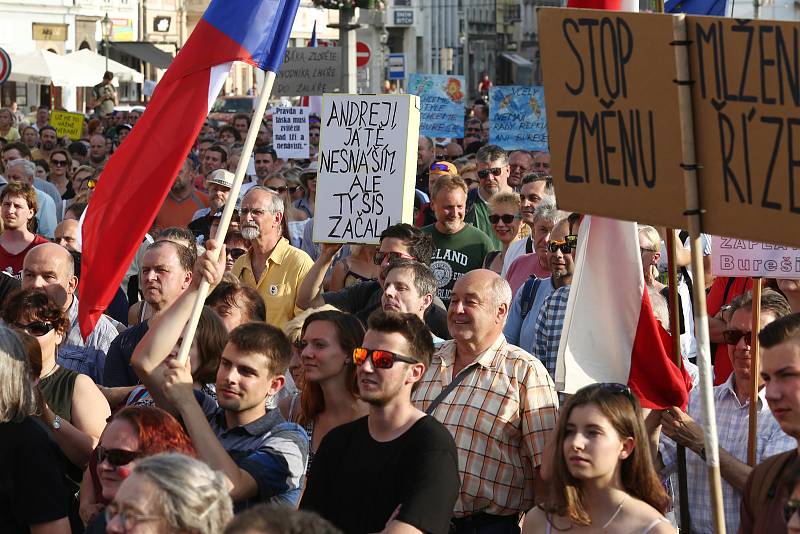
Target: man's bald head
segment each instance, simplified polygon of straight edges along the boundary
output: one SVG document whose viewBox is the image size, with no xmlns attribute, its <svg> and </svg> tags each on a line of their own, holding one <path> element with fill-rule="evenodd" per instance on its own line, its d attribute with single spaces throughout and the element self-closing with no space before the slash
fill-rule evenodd
<svg viewBox="0 0 800 534">
<path fill-rule="evenodd" d="M 77 288 L 78 280 L 75 274 L 73 257 L 67 249 L 55 243 L 45 243 L 32 248 L 26 255 L 23 262 L 22 281 L 22 288 L 40 288 L 44 290 L 66 311 L 72 303 L 74 293 Z"/>
<path fill-rule="evenodd" d="M 54 232 L 54 242 L 69 251 L 81 252 L 81 248 L 79 239 L 80 227 L 79 221 L 74 219 L 65 219 L 60 223 L 58 224 Z"/>
</svg>

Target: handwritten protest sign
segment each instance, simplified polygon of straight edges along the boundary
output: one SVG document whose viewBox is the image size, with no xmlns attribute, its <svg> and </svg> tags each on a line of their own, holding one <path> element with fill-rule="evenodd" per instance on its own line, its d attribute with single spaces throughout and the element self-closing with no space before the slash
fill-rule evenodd
<svg viewBox="0 0 800 534">
<path fill-rule="evenodd" d="M 673 21 L 671 16 L 600 11 L 539 8 L 539 22 L 546 105 L 554 179 L 560 207 L 575 211 L 680 228 L 684 225 L 684 183 L 681 171 L 681 146 L 678 97 L 673 46 Z"/>
<path fill-rule="evenodd" d="M 800 52 L 798 41 L 800 27 L 797 23 L 703 17 L 687 17 L 688 38 L 695 44 L 689 48 L 693 80 L 692 93 L 697 154 L 700 190 L 704 212 L 702 219 L 703 231 L 715 234 L 735 235 L 744 238 L 800 246 L 800 118 L 797 113 L 800 102 Z"/>
<path fill-rule="evenodd" d="M 56 133 L 60 137 L 66 136 L 73 140 L 77 140 L 81 138 L 83 132 L 84 116 L 79 113 L 73 113 L 56 110 L 51 113 L 50 124 L 56 129 Z"/>
<path fill-rule="evenodd" d="M 800 279 L 800 249 L 786 246 L 757 242 L 734 238 L 712 236 L 712 273 L 717 276 L 736 277 L 764 277 L 790 279 Z"/>
<path fill-rule="evenodd" d="M 336 47 L 295 48 L 290 46 L 286 52 L 283 64 L 276 77 L 272 92 L 276 95 L 287 96 L 302 96 L 317 95 L 338 90 L 340 86 L 341 58 L 341 49 Z"/>
<path fill-rule="evenodd" d="M 490 133 L 489 142 L 509 150 L 549 151 L 544 96 L 544 89 L 539 86 L 499 86 L 491 88 L 489 94 L 490 106 L 489 110 L 490 122 Z"/>
<path fill-rule="evenodd" d="M 314 242 L 378 244 L 380 235 L 387 227 L 402 222 L 410 223 L 412 218 L 420 115 L 418 98 L 412 95 L 368 95 L 326 94 L 323 98 L 318 174 L 313 235 Z"/>
<path fill-rule="evenodd" d="M 306 107 L 276 107 L 273 111 L 273 146 L 279 159 L 309 159 L 309 126 L 308 119 L 310 110 Z"/>
<path fill-rule="evenodd" d="M 432 137 L 451 137 L 460 138 L 464 136 L 464 124 L 465 98 L 464 77 L 454 75 L 416 74 L 409 75 L 408 93 L 420 96 L 421 108 L 421 122 L 420 134 Z"/>
</svg>

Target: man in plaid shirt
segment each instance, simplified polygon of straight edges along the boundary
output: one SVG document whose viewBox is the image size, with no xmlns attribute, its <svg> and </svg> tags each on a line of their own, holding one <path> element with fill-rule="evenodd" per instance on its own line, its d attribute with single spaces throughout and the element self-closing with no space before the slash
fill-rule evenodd
<svg viewBox="0 0 800 534">
<path fill-rule="evenodd" d="M 552 380 L 540 362 L 527 352 L 508 343 L 502 333 L 512 297 L 508 283 L 490 270 L 473 270 L 457 280 L 454 286 L 448 311 L 448 327 L 453 339 L 444 343 L 434 356 L 413 398 L 416 405 L 444 424 L 453 436 L 458 450 L 459 469 L 462 485 L 454 510 L 451 533 L 519 533 L 519 515 L 534 505 L 534 485 L 543 458 L 546 436 L 555 426 L 558 401 Z"/>
</svg>

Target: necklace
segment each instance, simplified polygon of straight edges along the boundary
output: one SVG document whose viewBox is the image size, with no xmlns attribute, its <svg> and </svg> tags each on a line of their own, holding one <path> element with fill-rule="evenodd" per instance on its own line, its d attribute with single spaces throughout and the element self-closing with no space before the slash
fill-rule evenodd
<svg viewBox="0 0 800 534">
<path fill-rule="evenodd" d="M 625 503 L 629 496 L 630 495 L 626 493 L 624 498 L 622 500 L 614 513 L 611 517 L 601 528 L 605 533 L 607 528 L 616 518 L 621 511 Z"/>
<path fill-rule="evenodd" d="M 44 379 L 48 377 L 53 374 L 57 367 L 58 365 L 56 360 L 53 365 L 47 373 L 41 376 L 40 380 Z"/>
</svg>

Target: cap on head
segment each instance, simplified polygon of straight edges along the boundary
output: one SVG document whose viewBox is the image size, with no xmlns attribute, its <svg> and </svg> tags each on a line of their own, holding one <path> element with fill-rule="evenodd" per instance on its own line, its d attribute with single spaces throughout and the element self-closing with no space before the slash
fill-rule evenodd
<svg viewBox="0 0 800 534">
<path fill-rule="evenodd" d="M 211 173 L 207 179 L 208 184 L 216 184 L 228 188 L 232 188 L 234 181 L 235 174 L 231 172 L 224 169 L 217 169 Z"/>
</svg>

